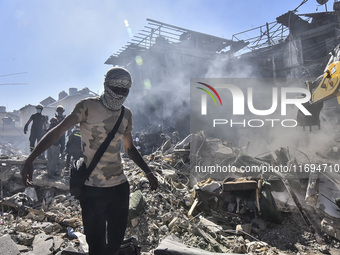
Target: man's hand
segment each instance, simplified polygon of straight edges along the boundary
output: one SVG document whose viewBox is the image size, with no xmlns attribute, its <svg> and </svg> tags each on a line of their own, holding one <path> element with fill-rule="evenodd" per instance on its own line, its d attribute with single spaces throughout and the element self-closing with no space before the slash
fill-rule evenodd
<svg viewBox="0 0 340 255">
<path fill-rule="evenodd" d="M 147 178 L 148 178 L 151 190 L 156 190 L 158 186 L 158 181 L 154 174 L 153 174 L 148 166 L 134 145 L 132 137 L 131 132 L 130 132 L 123 134 L 123 141 L 125 150 L 130 158 L 145 172 Z"/>
<path fill-rule="evenodd" d="M 24 134 L 26 134 L 28 130 L 27 124 L 26 126 L 25 124 L 24 130 Z"/>
<path fill-rule="evenodd" d="M 25 186 L 33 185 L 32 184 L 33 167 L 33 162 L 26 160 L 23 168 L 21 174 L 22 176 L 22 180 Z"/>
<path fill-rule="evenodd" d="M 146 178 L 147 177 L 149 181 L 151 191 L 152 190 L 156 190 L 158 186 L 158 180 L 152 172 L 150 172 L 146 174 Z"/>
</svg>

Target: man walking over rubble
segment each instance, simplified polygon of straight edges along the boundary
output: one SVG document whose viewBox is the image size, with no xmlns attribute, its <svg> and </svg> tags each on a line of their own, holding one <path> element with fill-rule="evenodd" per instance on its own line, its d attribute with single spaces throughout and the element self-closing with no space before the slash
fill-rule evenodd
<svg viewBox="0 0 340 255">
<path fill-rule="evenodd" d="M 43 106 L 41 105 L 37 105 L 36 108 L 37 112 L 36 113 L 31 115 L 31 116 L 27 122 L 24 127 L 24 131 L 25 135 L 27 133 L 29 124 L 32 122 L 32 124 L 29 138 L 30 146 L 30 151 L 34 150 L 35 144 L 37 141 L 37 144 L 44 134 L 46 130 L 47 118 L 46 116 L 42 115 Z"/>
<path fill-rule="evenodd" d="M 129 205 L 129 185 L 122 166 L 120 151 L 122 141 L 127 154 L 145 173 L 149 181 L 151 190 L 157 189 L 158 181 L 139 153 L 134 145 L 131 133 L 132 127 L 132 115 L 130 109 L 126 108 L 122 122 L 114 138 L 86 182 L 81 195 L 80 201 L 85 235 L 89 246 L 89 255 L 117 254 L 124 237 L 127 221 Z M 74 109 L 60 124 L 45 135 L 26 160 L 22 173 L 22 178 L 25 185 L 31 184 L 33 171 L 33 160 L 41 153 L 58 140 L 60 136 L 79 122 L 82 136 L 82 146 L 85 163 L 88 165 L 100 145 L 114 126 L 120 114 L 122 105 L 129 93 L 132 81 L 130 74 L 126 69 L 119 67 L 113 67 L 106 73 L 104 85 L 104 92 L 100 97 L 84 99 L 77 104 Z"/>
</svg>

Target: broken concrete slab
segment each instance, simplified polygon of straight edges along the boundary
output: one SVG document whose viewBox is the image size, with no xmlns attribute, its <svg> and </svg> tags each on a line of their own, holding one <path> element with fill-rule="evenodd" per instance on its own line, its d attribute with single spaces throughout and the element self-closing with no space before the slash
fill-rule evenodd
<svg viewBox="0 0 340 255">
<path fill-rule="evenodd" d="M 24 245 L 17 244 L 17 246 L 19 250 L 20 254 L 25 253 L 30 251 L 28 247 Z"/>
<path fill-rule="evenodd" d="M 52 255 L 53 253 L 53 247 L 54 245 L 53 236 L 46 235 L 45 233 L 41 233 L 37 235 L 36 235 L 33 241 L 33 252 L 34 254 L 45 255 Z"/>
<path fill-rule="evenodd" d="M 3 255 L 16 255 L 20 254 L 20 252 L 15 242 L 11 239 L 10 235 L 5 235 L 1 237 L 0 238 L 0 254 Z"/>
<path fill-rule="evenodd" d="M 200 223 L 209 233 L 220 234 L 222 233 L 223 229 L 220 225 L 218 225 L 215 223 L 207 219 L 202 216 L 199 216 Z"/>
<path fill-rule="evenodd" d="M 142 193 L 141 190 L 138 190 L 131 194 L 129 205 L 129 220 L 130 220 L 138 216 L 141 212 L 145 205 L 145 201 Z"/>
<path fill-rule="evenodd" d="M 154 255 L 207 255 L 235 255 L 235 253 L 215 253 L 207 251 L 202 250 L 197 248 L 188 246 L 181 243 L 179 239 L 175 236 L 174 235 L 170 235 L 164 239 L 154 251 Z"/>
<path fill-rule="evenodd" d="M 77 251 L 74 247 L 70 246 L 67 247 L 63 250 L 57 253 L 56 255 L 70 255 L 83 254 L 87 254 L 85 253 L 81 253 Z"/>
<path fill-rule="evenodd" d="M 31 246 L 33 242 L 34 238 L 34 235 L 32 234 L 20 232 L 17 232 L 17 236 L 16 234 L 18 244 L 26 246 Z"/>
<path fill-rule="evenodd" d="M 333 218 L 339 220 L 340 222 L 340 209 L 336 204 L 335 202 L 336 198 L 340 197 L 340 178 L 339 174 L 333 173 L 328 173 L 327 175 L 323 175 L 323 178 L 320 179 L 319 188 L 318 192 L 319 192 L 318 200 L 317 201 L 316 208 L 317 208 L 325 213 L 329 218 Z"/>
<path fill-rule="evenodd" d="M 275 201 L 278 211 L 289 212 L 297 212 L 298 210 L 295 204 L 293 199 L 286 190 L 278 192 L 274 191 L 271 191 L 271 193 Z"/>
<path fill-rule="evenodd" d="M 330 219 L 324 218 L 321 222 L 321 228 L 322 232 L 326 233 L 326 234 L 335 238 L 339 240 L 340 238 L 340 228 L 338 224 L 334 224 L 336 223 Z"/>
</svg>

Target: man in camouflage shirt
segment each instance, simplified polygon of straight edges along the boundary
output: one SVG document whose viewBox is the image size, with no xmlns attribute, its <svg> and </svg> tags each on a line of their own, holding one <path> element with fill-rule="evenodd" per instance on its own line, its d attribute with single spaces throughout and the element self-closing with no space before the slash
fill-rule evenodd
<svg viewBox="0 0 340 255">
<path fill-rule="evenodd" d="M 157 179 L 150 170 L 134 145 L 131 133 L 132 127 L 132 115 L 130 109 L 126 108 L 122 122 L 114 138 L 85 184 L 80 200 L 85 235 L 89 246 L 89 255 L 117 254 L 124 237 L 127 223 L 129 200 L 129 185 L 124 173 L 120 155 L 121 141 L 123 141 L 124 148 L 128 155 L 145 173 L 149 181 L 151 190 L 157 189 L 158 183 Z M 72 112 L 55 128 L 45 135 L 26 160 L 22 173 L 23 182 L 27 185 L 31 185 L 33 170 L 33 160 L 51 145 L 58 140 L 60 136 L 79 122 L 81 131 L 83 156 L 87 165 L 89 165 L 95 153 L 115 124 L 120 114 L 122 105 L 128 95 L 131 84 L 131 75 L 125 68 L 115 67 L 109 70 L 105 77 L 104 87 L 105 91 L 100 97 L 84 99 L 77 104 Z"/>
</svg>

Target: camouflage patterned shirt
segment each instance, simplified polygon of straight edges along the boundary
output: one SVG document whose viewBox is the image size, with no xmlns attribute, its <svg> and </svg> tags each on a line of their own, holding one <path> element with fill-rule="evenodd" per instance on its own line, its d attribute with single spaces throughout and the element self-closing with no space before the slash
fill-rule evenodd
<svg viewBox="0 0 340 255">
<path fill-rule="evenodd" d="M 95 153 L 99 147 L 113 128 L 120 115 L 120 111 L 112 111 L 105 107 L 98 98 L 88 98 L 79 102 L 75 107 L 72 114 L 75 114 L 80 125 L 82 140 L 82 144 L 83 156 L 87 166 L 89 165 Z M 132 114 L 130 109 L 126 108 L 122 122 L 114 138 L 100 160 L 90 176 L 89 180 L 86 181 L 85 185 L 99 187 L 109 187 L 118 185 L 126 181 L 126 177 L 124 173 L 120 154 L 121 148 L 121 140 L 124 133 L 131 132 L 132 128 Z"/>
</svg>

